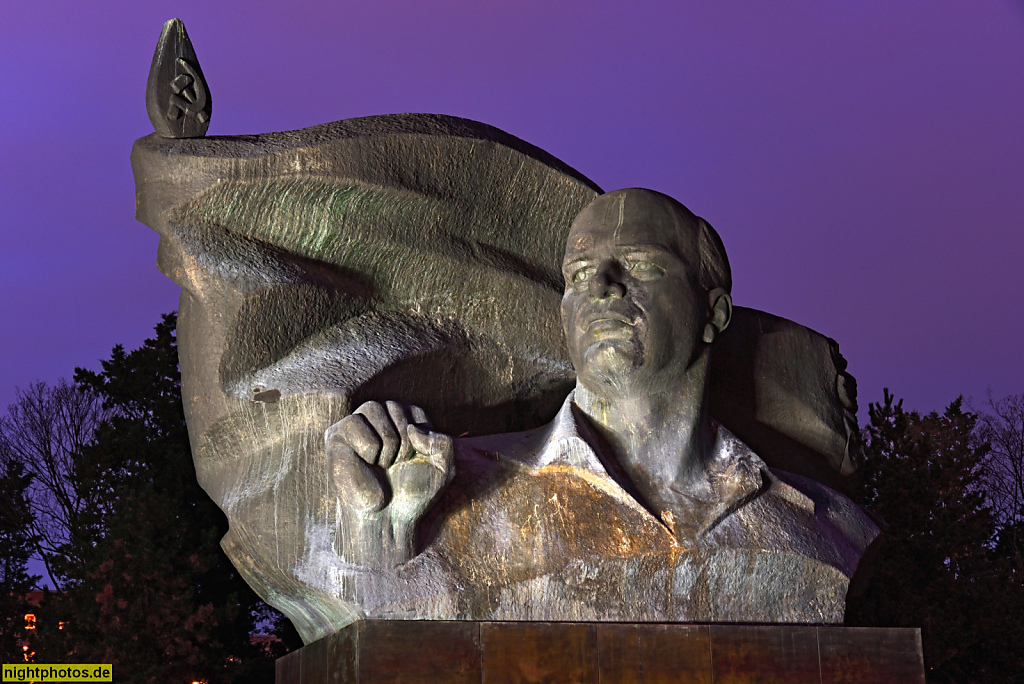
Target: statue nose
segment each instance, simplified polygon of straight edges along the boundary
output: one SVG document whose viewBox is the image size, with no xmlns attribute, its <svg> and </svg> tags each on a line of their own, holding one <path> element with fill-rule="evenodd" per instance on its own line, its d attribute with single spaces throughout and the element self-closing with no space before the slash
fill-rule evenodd
<svg viewBox="0 0 1024 684">
<path fill-rule="evenodd" d="M 611 297 L 616 298 L 620 298 L 624 297 L 626 290 L 624 285 L 621 281 L 621 277 L 618 277 L 618 272 L 614 264 L 602 264 L 591 279 L 589 285 L 589 289 L 591 296 L 602 299 Z"/>
</svg>

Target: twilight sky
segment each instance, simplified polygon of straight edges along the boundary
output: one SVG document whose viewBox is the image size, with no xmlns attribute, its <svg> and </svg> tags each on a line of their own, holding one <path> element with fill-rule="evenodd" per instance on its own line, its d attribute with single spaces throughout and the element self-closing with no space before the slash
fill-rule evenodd
<svg viewBox="0 0 1024 684">
<path fill-rule="evenodd" d="M 145 81 L 162 22 L 176 15 L 185 22 L 214 97 L 211 135 L 247 134 L 299 128 L 350 117 L 401 112 L 433 112 L 478 119 L 540 146 L 609 189 L 643 185 L 672 195 L 711 222 L 723 237 L 734 269 L 734 301 L 798 321 L 838 340 L 860 385 L 861 421 L 887 385 L 912 409 L 937 410 L 961 393 L 976 400 L 1024 391 L 1024 234 L 1024 4 L 1019 0 L 858 0 L 650 2 L 539 1 L 197 2 L 159 0 L 75 3 L 36 0 L 4 3 L 0 18 L 0 207 L 0 411 L 14 400 L 14 387 L 70 375 L 76 365 L 95 368 L 117 342 L 134 349 L 150 334 L 161 313 L 177 308 L 178 289 L 155 269 L 157 235 L 133 219 L 134 187 L 128 158 L 133 140 L 152 132 L 144 107 Z"/>
</svg>

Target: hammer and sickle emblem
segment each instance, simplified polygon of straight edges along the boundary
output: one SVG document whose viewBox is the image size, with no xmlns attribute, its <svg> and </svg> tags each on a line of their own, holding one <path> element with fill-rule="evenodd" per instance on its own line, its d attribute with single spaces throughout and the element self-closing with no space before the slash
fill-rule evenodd
<svg viewBox="0 0 1024 684">
<path fill-rule="evenodd" d="M 167 117 L 172 121 L 190 113 L 195 113 L 199 123 L 205 123 L 208 118 L 204 111 L 207 101 L 207 94 L 204 83 L 189 63 L 178 57 L 176 64 L 179 70 L 185 72 L 178 74 L 170 84 L 171 92 Z"/>
</svg>

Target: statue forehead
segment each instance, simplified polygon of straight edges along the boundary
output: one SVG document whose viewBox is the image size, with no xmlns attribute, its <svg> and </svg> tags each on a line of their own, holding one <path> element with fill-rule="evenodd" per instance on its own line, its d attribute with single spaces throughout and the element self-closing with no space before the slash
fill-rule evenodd
<svg viewBox="0 0 1024 684">
<path fill-rule="evenodd" d="M 649 190 L 633 188 L 608 193 L 597 198 L 581 211 L 572 224 L 566 245 L 566 256 L 588 251 L 603 243 L 624 244 L 638 244 L 658 246 L 671 251 L 682 257 L 688 257 L 695 253 L 697 246 L 697 223 L 692 214 L 683 206 L 668 196 Z"/>
</svg>

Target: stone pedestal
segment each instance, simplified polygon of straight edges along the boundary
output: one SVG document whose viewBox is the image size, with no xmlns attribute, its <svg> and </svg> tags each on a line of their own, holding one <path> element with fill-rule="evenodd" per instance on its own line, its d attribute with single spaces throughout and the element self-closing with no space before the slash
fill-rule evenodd
<svg viewBox="0 0 1024 684">
<path fill-rule="evenodd" d="M 747 682 L 824 683 L 846 682 L 890 684 L 925 681 L 919 629 L 894 629 L 777 625 L 702 625 L 682 624 L 416 621 L 368 621 L 357 622 L 334 634 L 277 660 L 277 684 L 336 684 L 362 682 L 443 682 L 447 684 L 507 682 L 689 682 L 700 683 Z"/>
</svg>

